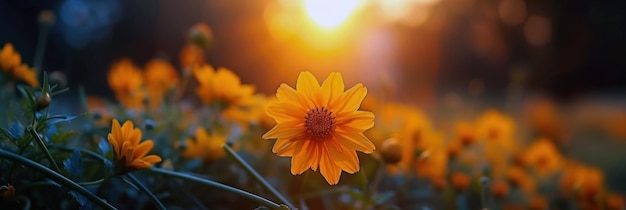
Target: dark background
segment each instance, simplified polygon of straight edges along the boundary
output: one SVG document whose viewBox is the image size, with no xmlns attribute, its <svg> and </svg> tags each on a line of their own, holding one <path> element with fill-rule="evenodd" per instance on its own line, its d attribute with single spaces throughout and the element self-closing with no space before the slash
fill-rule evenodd
<svg viewBox="0 0 626 210">
<path fill-rule="evenodd" d="M 106 82 L 106 73 L 112 62 L 122 57 L 128 57 L 141 66 L 150 59 L 156 57 L 168 58 L 177 65 L 178 53 L 185 43 L 187 30 L 196 22 L 204 22 L 210 25 L 215 33 L 216 44 L 207 55 L 208 63 L 217 66 L 227 66 L 239 74 L 244 82 L 258 84 L 258 90 L 270 94 L 281 80 L 260 81 L 267 72 L 273 71 L 271 61 L 250 54 L 259 52 L 271 54 L 276 50 L 270 48 L 252 52 L 249 48 L 259 46 L 269 38 L 261 20 L 263 8 L 267 1 L 118 1 L 114 0 L 98 1 L 77 0 L 29 1 L 0 0 L 0 43 L 13 42 L 25 62 L 32 64 L 38 33 L 38 13 L 43 10 L 51 10 L 56 14 L 56 20 L 49 33 L 43 67 L 45 71 L 60 70 L 68 75 L 70 86 L 84 85 L 88 93 L 110 97 L 111 93 Z M 435 94 L 441 94 L 451 90 L 465 89 L 471 79 L 480 78 L 484 83 L 486 94 L 503 95 L 509 83 L 510 65 L 517 64 L 527 69 L 527 80 L 524 84 L 524 90 L 543 92 L 559 99 L 572 99 L 583 95 L 603 93 L 623 95 L 626 91 L 626 19 L 624 13 L 626 2 L 619 0 L 587 1 L 555 0 L 526 0 L 529 13 L 544 14 L 552 19 L 552 40 L 547 47 L 540 48 L 532 47 L 525 43 L 519 27 L 498 26 L 498 30 L 507 46 L 506 55 L 497 62 L 486 61 L 471 51 L 471 43 L 463 38 L 467 31 L 471 21 L 480 11 L 466 14 L 446 23 L 446 29 L 432 40 L 438 43 L 437 75 L 432 83 Z M 419 29 L 393 27 L 402 48 L 396 51 L 400 58 L 396 60 L 401 69 L 403 81 L 397 81 L 400 86 L 410 86 L 418 80 L 413 72 L 420 67 L 418 62 L 412 62 L 416 53 L 410 46 L 421 47 L 415 35 L 423 32 Z M 257 33 L 236 33 L 240 27 L 253 27 Z M 63 21 L 64 14 L 67 20 L 76 20 L 81 27 L 73 27 Z M 86 11 L 66 14 L 64 8 L 74 11 Z M 97 21 L 87 21 L 92 16 L 96 16 Z M 293 78 L 283 78 L 289 82 Z"/>
</svg>

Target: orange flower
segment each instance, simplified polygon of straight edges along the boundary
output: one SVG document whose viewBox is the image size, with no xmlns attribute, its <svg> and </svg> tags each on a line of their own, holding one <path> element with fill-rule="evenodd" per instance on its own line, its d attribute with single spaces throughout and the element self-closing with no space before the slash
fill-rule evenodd
<svg viewBox="0 0 626 210">
<path fill-rule="evenodd" d="M 204 128 L 198 127 L 195 133 L 195 138 L 187 138 L 185 141 L 185 147 L 182 152 L 182 156 L 188 158 L 203 158 L 207 162 L 212 162 L 224 156 L 226 152 L 221 148 L 226 141 L 226 137 L 222 135 L 214 134 L 216 133 L 208 134 Z"/>
<path fill-rule="evenodd" d="M 331 73 L 325 81 L 320 85 L 315 77 L 310 72 L 306 71 L 299 74 L 295 89 L 285 84 L 281 84 L 276 94 L 278 100 L 267 107 L 267 113 L 277 122 L 276 126 L 263 135 L 263 139 L 277 139 L 272 151 L 279 156 L 291 156 L 291 174 L 298 175 L 310 168 L 315 171 L 319 168 L 322 175 L 330 185 L 338 184 L 342 170 L 352 174 L 360 170 L 359 160 L 356 151 L 360 151 L 368 154 L 374 152 L 375 146 L 362 132 L 374 126 L 374 113 L 358 110 L 363 99 L 367 93 L 367 89 L 360 83 L 344 92 L 344 83 L 340 73 Z"/>
<path fill-rule="evenodd" d="M 25 82 L 33 87 L 38 87 L 40 86 L 39 81 L 38 81 L 36 72 L 25 64 L 22 64 L 14 69 L 12 72 L 12 76 L 15 78 Z"/>
<path fill-rule="evenodd" d="M 6 43 L 0 52 L 0 68 L 6 72 L 10 72 L 21 64 L 21 57 L 19 53 L 15 52 L 13 45 L 10 43 Z"/>
<path fill-rule="evenodd" d="M 462 191 L 466 190 L 469 186 L 471 181 L 471 177 L 468 175 L 464 173 L 452 173 L 450 176 L 450 182 L 453 188 L 457 191 Z"/>
<path fill-rule="evenodd" d="M 129 59 L 123 59 L 112 65 L 108 74 L 108 81 L 109 85 L 114 92 L 116 97 L 124 107 L 128 108 L 143 109 L 144 105 L 145 94 L 143 88 L 143 77 L 141 72 Z"/>
<path fill-rule="evenodd" d="M 179 80 L 178 74 L 172 65 L 168 62 L 163 60 L 157 59 L 153 59 L 146 64 L 144 75 L 147 91 L 148 89 L 150 108 L 156 108 L 162 103 L 164 95 L 178 84 Z"/>
<path fill-rule="evenodd" d="M 529 147 L 524 154 L 524 162 L 534 168 L 536 172 L 540 175 L 544 176 L 552 174 L 561 168 L 562 164 L 562 158 L 557 149 L 552 142 L 546 139 L 542 138 L 532 143 Z"/>
<path fill-rule="evenodd" d="M 117 161 L 116 164 L 116 171 L 120 174 L 124 174 L 132 171 L 151 167 L 153 164 L 161 161 L 161 157 L 154 155 L 145 156 L 153 147 L 153 140 L 147 140 L 140 143 L 142 136 L 142 132 L 138 128 L 134 128 L 132 121 L 126 121 L 122 127 L 117 119 L 113 119 L 112 124 L 111 133 L 109 133 L 107 137 L 109 144 L 111 144 L 113 150 Z"/>
<path fill-rule="evenodd" d="M 193 73 L 199 84 L 196 92 L 203 102 L 217 109 L 227 119 L 246 125 L 251 121 L 255 121 L 258 119 L 250 119 L 250 114 L 245 110 L 249 110 L 253 106 L 255 102 L 253 97 L 254 89 L 251 85 L 246 85 L 242 84 L 238 76 L 233 72 L 225 68 L 220 68 L 216 71 L 209 65 L 206 65 L 194 68 Z"/>
</svg>

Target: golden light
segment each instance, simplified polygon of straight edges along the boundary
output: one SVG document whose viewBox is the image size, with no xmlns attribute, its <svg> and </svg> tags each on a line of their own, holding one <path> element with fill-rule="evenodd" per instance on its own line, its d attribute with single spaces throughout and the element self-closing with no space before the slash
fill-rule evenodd
<svg viewBox="0 0 626 210">
<path fill-rule="evenodd" d="M 356 10 L 359 5 L 360 0 L 343 0 L 339 1 L 329 0 L 305 0 L 304 4 L 306 11 L 308 15 L 315 23 L 323 28 L 328 29 L 336 27 L 340 25 L 347 20 L 350 15 Z"/>
</svg>

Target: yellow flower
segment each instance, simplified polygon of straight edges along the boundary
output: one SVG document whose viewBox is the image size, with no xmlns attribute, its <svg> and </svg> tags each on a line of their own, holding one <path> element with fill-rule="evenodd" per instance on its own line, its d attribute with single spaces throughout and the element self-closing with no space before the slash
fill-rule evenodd
<svg viewBox="0 0 626 210">
<path fill-rule="evenodd" d="M 109 143 L 112 147 L 117 161 L 116 166 L 117 171 L 120 175 L 131 171 L 148 168 L 152 166 L 153 164 L 161 161 L 161 157 L 154 155 L 145 156 L 153 147 L 153 140 L 147 140 L 140 143 L 142 136 L 142 132 L 137 127 L 136 129 L 131 121 L 126 121 L 122 127 L 117 119 L 113 119 L 111 131 L 107 137 Z"/>
<path fill-rule="evenodd" d="M 220 68 L 216 71 L 209 65 L 205 65 L 203 66 L 194 68 L 193 73 L 199 84 L 198 88 L 196 90 L 197 94 L 205 104 L 209 104 L 213 107 L 218 109 L 226 119 L 241 123 L 248 123 L 249 119 L 246 112 L 250 107 L 254 105 L 254 97 L 253 99 L 254 88 L 249 85 L 243 85 L 237 75 L 231 71 L 225 68 Z"/>
<path fill-rule="evenodd" d="M 356 151 L 360 151 L 368 154 L 374 152 L 375 146 L 362 132 L 374 126 L 374 113 L 358 110 L 363 99 L 367 93 L 367 89 L 360 83 L 344 92 L 344 84 L 341 74 L 336 72 L 330 74 L 326 80 L 320 85 L 314 75 L 307 71 L 299 73 L 295 89 L 285 84 L 281 84 L 277 90 L 277 101 L 267 107 L 267 114 L 276 121 L 277 125 L 263 135 L 263 139 L 277 139 L 271 151 L 282 157 L 291 156 L 291 174 L 296 175 L 301 174 L 309 168 L 315 171 L 319 168 L 322 175 L 330 185 L 338 184 L 342 170 L 352 174 L 360 170 L 358 157 Z"/>
<path fill-rule="evenodd" d="M 477 121 L 477 134 L 479 139 L 483 141 L 484 153 L 487 160 L 492 167 L 492 170 L 495 176 L 500 176 L 505 173 L 508 163 L 507 161 L 517 148 L 516 142 L 514 139 L 515 122 L 508 116 L 496 110 L 492 109 L 484 112 Z"/>
<path fill-rule="evenodd" d="M 145 68 L 144 77 L 149 96 L 149 104 L 151 108 L 155 108 L 159 106 L 163 100 L 164 95 L 178 84 L 179 80 L 178 74 L 172 65 L 166 61 L 158 59 L 153 59 L 147 63 Z"/>
<path fill-rule="evenodd" d="M 25 82 L 33 87 L 38 87 L 40 86 L 39 81 L 38 81 L 36 72 L 25 64 L 23 64 L 13 69 L 15 70 L 12 71 L 12 76 L 17 79 Z"/>
<path fill-rule="evenodd" d="M 562 158 L 557 149 L 552 142 L 547 139 L 541 138 L 530 145 L 524 154 L 524 162 L 534 168 L 536 172 L 540 175 L 544 176 L 552 174 L 561 168 L 562 164 Z"/>
<path fill-rule="evenodd" d="M 129 59 L 123 59 L 112 65 L 108 74 L 108 81 L 109 85 L 114 92 L 116 97 L 124 107 L 128 108 L 143 109 L 144 105 L 145 94 L 143 88 L 143 77 L 141 72 Z"/>
<path fill-rule="evenodd" d="M 7 73 L 11 72 L 14 69 L 18 67 L 21 63 L 21 57 L 19 53 L 15 52 L 13 45 L 10 43 L 6 43 L 0 52 L 0 67 Z"/>
<path fill-rule="evenodd" d="M 224 150 L 221 148 L 226 141 L 226 137 L 215 133 L 209 134 L 207 132 L 203 127 L 197 127 L 195 134 L 195 138 L 187 138 L 185 141 L 185 147 L 183 150 L 181 155 L 186 158 L 203 158 L 207 162 L 212 162 L 224 156 L 225 154 Z"/>
</svg>

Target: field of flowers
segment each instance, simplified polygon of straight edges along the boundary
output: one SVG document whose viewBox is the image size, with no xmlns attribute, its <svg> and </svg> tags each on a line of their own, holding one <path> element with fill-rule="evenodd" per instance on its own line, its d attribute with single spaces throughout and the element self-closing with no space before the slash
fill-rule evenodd
<svg viewBox="0 0 626 210">
<path fill-rule="evenodd" d="M 305 71 L 276 85 L 275 95 L 257 92 L 255 85 L 242 82 L 236 69 L 212 66 L 204 57 L 212 42 L 209 26 L 201 23 L 192 28 L 187 45 L 183 46 L 177 62 L 156 58 L 146 63 L 137 63 L 131 58 L 120 58 L 110 65 L 106 79 L 115 99 L 86 94 L 84 89 L 74 90 L 79 94 L 61 97 L 68 92 L 67 79 L 62 73 L 42 71 L 41 64 L 23 63 L 19 49 L 9 41 L 1 43 L 0 62 L 0 209 L 469 209 L 584 209 L 623 210 L 626 205 L 623 195 L 624 158 L 620 154 L 626 146 L 626 111 L 618 106 L 606 107 L 601 103 L 560 104 L 547 97 L 528 97 L 502 103 L 461 103 L 454 97 L 446 98 L 435 112 L 427 112 L 414 105 L 393 100 L 383 91 L 369 89 L 361 83 L 348 84 L 340 71 L 324 75 Z M 66 106 L 79 108 L 68 113 Z"/>
</svg>

